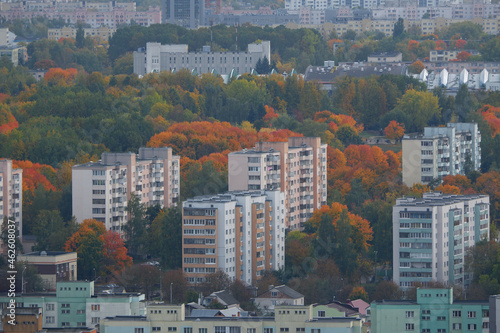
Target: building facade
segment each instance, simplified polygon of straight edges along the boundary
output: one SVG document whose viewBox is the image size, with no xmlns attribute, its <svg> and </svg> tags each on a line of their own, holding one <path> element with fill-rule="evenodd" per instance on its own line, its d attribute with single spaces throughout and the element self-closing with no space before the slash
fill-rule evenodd
<svg viewBox="0 0 500 333">
<path fill-rule="evenodd" d="M 417 301 L 406 300 L 372 301 L 370 311 L 371 333 L 399 332 L 420 332 L 424 333 L 437 332 L 490 332 L 489 327 L 490 309 L 488 301 L 453 301 L 453 289 L 429 289 L 419 288 L 417 291 Z"/>
<path fill-rule="evenodd" d="M 73 214 L 80 223 L 85 219 L 94 219 L 104 223 L 107 229 L 121 233 L 124 225 L 128 219 L 126 208 L 132 194 L 136 195 L 144 206 L 160 205 L 162 207 L 169 207 L 177 205 L 180 191 L 180 183 L 179 156 L 173 155 L 171 148 L 165 147 L 163 148 L 140 148 L 138 154 L 132 153 L 103 153 L 100 161 L 73 166 L 72 170 L 73 206 Z"/>
<path fill-rule="evenodd" d="M 22 240 L 22 174 L 22 169 L 13 169 L 12 160 L 2 159 L 4 160 L 0 160 L 0 223 L 3 223 L 4 218 L 14 218 L 19 236 Z M 6 253 L 6 245 L 0 239 L 0 253 Z"/>
<path fill-rule="evenodd" d="M 26 294 L 16 297 L 16 306 L 21 307 L 33 307 L 42 309 L 43 317 L 43 328 L 94 327 L 104 318 L 112 316 L 123 315 L 139 316 L 145 314 L 144 303 L 144 295 L 136 293 L 96 294 L 94 291 L 94 281 L 75 281 L 73 282 L 57 282 L 57 293 L 42 293 Z M 0 307 L 2 314 L 8 311 L 7 306 L 10 298 L 3 294 L 0 298 Z"/>
<path fill-rule="evenodd" d="M 481 136 L 477 123 L 448 123 L 446 127 L 424 127 L 424 135 L 410 136 L 404 136 L 402 142 L 402 163 L 403 183 L 410 187 L 418 183 L 426 184 L 436 179 L 449 175 L 465 174 L 468 168 L 471 170 L 480 170 L 481 160 Z"/>
<path fill-rule="evenodd" d="M 404 290 L 415 286 L 417 282 L 425 286 L 432 282 L 437 282 L 447 285 L 461 285 L 466 287 L 473 277 L 465 270 L 466 250 L 480 240 L 489 239 L 489 231 L 490 219 L 488 195 L 445 195 L 437 193 L 425 193 L 422 199 L 408 198 L 397 199 L 393 209 L 393 281 Z"/>
<path fill-rule="evenodd" d="M 134 73 L 138 75 L 143 75 L 155 72 L 156 73 L 163 71 L 177 71 L 182 69 L 186 69 L 197 74 L 201 74 L 214 72 L 223 75 L 250 73 L 255 67 L 259 59 L 263 59 L 265 57 L 269 60 L 271 56 L 270 41 L 263 41 L 259 43 L 248 44 L 248 50 L 245 52 L 211 52 L 209 46 L 204 47 L 204 52 L 188 52 L 188 46 L 184 44 L 172 45 L 162 45 L 159 43 L 147 43 L 146 47 L 134 52 Z"/>
<path fill-rule="evenodd" d="M 101 333 L 118 333 L 181 332 L 190 332 L 205 333 L 209 332 L 222 333 L 267 333 L 288 332 L 327 333 L 362 333 L 362 319 L 341 317 L 331 318 L 314 318 L 312 306 L 276 306 L 275 317 L 212 317 L 208 318 L 198 317 L 186 317 L 184 305 L 153 304 L 148 306 L 146 317 L 123 317 L 107 318 L 101 321 Z"/>
<path fill-rule="evenodd" d="M 205 0 L 162 0 L 162 23 L 167 23 L 179 25 L 188 28 L 195 29 L 204 24 L 205 8 Z"/>
<path fill-rule="evenodd" d="M 312 216 L 314 210 L 319 209 L 322 205 L 326 205 L 327 197 L 327 179 L 326 174 L 327 152 L 327 144 L 321 144 L 320 137 L 290 137 L 287 142 L 259 142 L 254 149 L 230 153 L 228 157 L 228 176 L 229 190 L 243 190 L 276 189 L 285 193 L 285 217 L 286 227 L 292 230 L 300 230 L 304 227 L 304 223 Z"/>
<path fill-rule="evenodd" d="M 38 273 L 42 279 L 46 290 L 56 290 L 56 282 L 67 281 L 76 281 L 77 277 L 77 252 L 70 252 L 42 251 L 40 252 L 34 252 L 18 255 L 17 260 L 19 262 L 25 262 L 34 266 L 37 268 Z"/>
<path fill-rule="evenodd" d="M 183 256 L 183 270 L 188 282 L 194 284 L 205 282 L 205 276 L 220 270 L 224 271 L 232 280 L 238 279 L 248 285 L 252 285 L 267 270 L 278 270 L 284 267 L 284 231 L 285 227 L 284 218 L 284 194 L 276 189 L 267 191 L 237 191 L 211 196 L 196 197 L 183 202 L 183 210 L 182 214 L 183 226 L 182 246 Z"/>
<path fill-rule="evenodd" d="M 45 332 L 42 328 L 43 320 L 42 309 L 37 307 L 17 307 L 16 310 L 15 325 L 11 324 L 12 320 L 11 317 L 6 314 L 8 313 L 2 313 L 2 319 L 0 329 L 2 332 L 7 333 L 17 332 L 22 333 L 41 333 Z"/>
<path fill-rule="evenodd" d="M 97 28 L 83 28 L 85 37 L 99 38 L 103 41 L 108 41 L 113 35 L 116 31 L 116 29 L 109 28 L 104 26 Z M 52 28 L 48 29 L 47 38 L 51 40 L 58 40 L 61 38 L 69 38 L 76 39 L 76 35 L 78 30 L 77 28 L 67 27 L 61 28 Z"/>
</svg>

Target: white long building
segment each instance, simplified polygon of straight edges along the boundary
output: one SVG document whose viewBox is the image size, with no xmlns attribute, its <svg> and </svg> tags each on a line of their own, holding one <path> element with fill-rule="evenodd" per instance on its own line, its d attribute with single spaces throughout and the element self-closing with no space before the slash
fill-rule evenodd
<svg viewBox="0 0 500 333">
<path fill-rule="evenodd" d="M 497 70 L 482 69 L 480 73 L 472 73 L 459 62 L 456 62 L 455 67 L 462 66 L 459 72 L 458 68 L 444 69 L 437 71 L 430 72 L 425 69 L 423 69 L 421 73 L 413 76 L 422 82 L 426 83 L 429 91 L 437 87 L 442 87 L 450 91 L 458 91 L 461 85 L 465 84 L 470 90 L 500 91 L 500 75 Z M 457 72 L 452 73 L 453 69 Z"/>
<path fill-rule="evenodd" d="M 205 282 L 206 275 L 222 270 L 233 280 L 238 279 L 248 285 L 253 285 L 255 281 L 261 277 L 266 270 L 278 270 L 284 267 L 285 257 L 284 243 L 285 231 L 285 214 L 284 193 L 276 190 L 268 191 L 235 191 L 216 195 L 195 197 L 183 202 L 183 245 L 183 270 L 188 282 L 193 285 Z"/>
<path fill-rule="evenodd" d="M 415 286 L 418 281 L 423 287 L 428 286 L 430 282 L 439 282 L 445 285 L 457 285 L 468 286 L 472 277 L 465 269 L 466 250 L 482 239 L 489 239 L 490 212 L 488 195 L 444 195 L 440 192 L 424 194 L 423 199 L 407 198 L 397 199 L 393 211 L 393 281 L 404 290 Z"/>
<path fill-rule="evenodd" d="M 182 69 L 186 69 L 197 74 L 201 74 L 214 72 L 221 75 L 225 75 L 250 73 L 255 67 L 259 59 L 266 57 L 269 62 L 271 58 L 271 52 L 270 41 L 263 41 L 259 43 L 248 44 L 248 50 L 240 52 L 212 52 L 209 46 L 205 46 L 202 52 L 188 52 L 188 45 L 184 44 L 168 45 L 162 45 L 159 43 L 147 43 L 146 47 L 134 52 L 134 73 L 138 75 L 142 75 L 164 71 L 177 71 Z"/>
<path fill-rule="evenodd" d="M 446 127 L 425 127 L 423 135 L 410 136 L 405 134 L 402 141 L 402 163 L 403 183 L 409 186 L 419 183 L 427 184 L 433 180 L 439 178 L 449 175 L 465 174 L 468 159 L 470 159 L 470 166 L 475 170 L 479 170 L 481 163 L 481 136 L 477 123 L 448 123 Z"/>
<path fill-rule="evenodd" d="M 93 219 L 103 222 L 108 230 L 112 230 L 121 233 L 124 225 L 128 220 L 127 205 L 132 193 L 138 197 L 141 203 L 147 206 L 158 205 L 162 207 L 170 207 L 178 204 L 180 189 L 180 183 L 179 156 L 173 155 L 171 148 L 166 147 L 162 148 L 140 148 L 138 154 L 130 152 L 126 153 L 103 153 L 99 161 L 77 165 L 72 168 L 72 192 L 73 214 L 80 223 L 85 219 Z"/>
</svg>

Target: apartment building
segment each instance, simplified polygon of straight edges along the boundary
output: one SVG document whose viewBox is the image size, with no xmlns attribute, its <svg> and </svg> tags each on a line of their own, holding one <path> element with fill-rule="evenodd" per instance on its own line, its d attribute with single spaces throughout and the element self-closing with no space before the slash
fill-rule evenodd
<svg viewBox="0 0 500 333">
<path fill-rule="evenodd" d="M 285 217 L 284 193 L 277 190 L 260 191 L 236 191 L 210 196 L 195 197 L 183 202 L 183 210 L 182 214 L 183 224 L 182 231 L 183 271 L 189 283 L 196 284 L 205 282 L 205 276 L 220 270 L 224 271 L 233 280 L 238 279 L 248 285 L 252 285 L 267 270 L 278 270 L 284 267 L 284 255 Z"/>
<path fill-rule="evenodd" d="M 393 208 L 393 281 L 404 290 L 415 286 L 418 281 L 425 287 L 429 282 L 439 282 L 445 285 L 461 285 L 466 287 L 472 278 L 471 274 L 465 271 L 466 250 L 482 239 L 489 239 L 489 231 L 490 219 L 488 195 L 444 195 L 440 192 L 424 194 L 423 199 L 407 198 L 398 198 Z"/>
<path fill-rule="evenodd" d="M 184 44 L 170 45 L 164 45 L 148 42 L 145 48 L 141 48 L 134 52 L 134 73 L 138 75 L 143 75 L 155 72 L 168 71 L 177 71 L 181 69 L 186 69 L 197 74 L 201 74 L 215 72 L 222 75 L 228 75 L 232 73 L 239 73 L 237 74 L 249 73 L 254 69 L 259 59 L 266 57 L 269 61 L 271 54 L 270 41 L 263 41 L 259 43 L 248 44 L 248 50 L 245 52 L 212 52 L 209 46 L 205 46 L 202 52 L 188 52 L 188 45 Z"/>
<path fill-rule="evenodd" d="M 285 208 L 286 214 L 285 219 L 286 227 L 292 230 L 301 230 L 306 222 L 312 215 L 314 210 L 326 205 L 327 197 L 327 184 L 326 169 L 327 157 L 327 144 L 321 144 L 320 137 L 290 137 L 287 142 L 259 142 L 253 149 L 230 153 L 228 157 L 228 174 L 229 190 L 244 190 L 275 189 L 285 192 Z"/>
<path fill-rule="evenodd" d="M 453 288 L 445 289 L 429 289 L 419 288 L 417 291 L 417 300 L 378 300 L 371 303 L 370 311 L 371 333 L 400 332 L 420 332 L 424 333 L 437 332 L 481 332 L 485 333 L 490 332 L 490 307 L 488 300 L 480 301 L 468 301 L 453 300 Z M 492 320 L 496 317 L 492 312 L 491 318 Z"/>
<path fill-rule="evenodd" d="M 427 184 L 433 180 L 439 178 L 449 175 L 465 174 L 466 168 L 470 167 L 474 170 L 479 170 L 481 163 L 481 147 L 480 149 L 481 136 L 477 123 L 448 123 L 446 127 L 424 127 L 424 134 L 415 136 L 405 135 L 402 141 L 402 148 L 403 154 L 402 161 L 403 183 L 409 186 L 419 183 Z"/>
<path fill-rule="evenodd" d="M 99 38 L 103 41 L 108 41 L 113 35 L 117 30 L 110 28 L 102 26 L 98 28 L 83 28 L 85 37 Z M 47 38 L 51 40 L 58 40 L 61 38 L 71 38 L 75 39 L 78 29 L 70 27 L 65 27 L 61 28 L 48 28 Z"/>
<path fill-rule="evenodd" d="M 144 302 L 145 298 L 144 294 L 136 293 L 97 293 L 94 289 L 94 281 L 74 281 L 72 282 L 58 282 L 56 292 L 43 292 L 28 294 L 16 295 L 16 307 L 41 308 L 43 317 L 43 328 L 50 329 L 58 328 L 65 333 L 71 328 L 79 327 L 96 327 L 103 318 L 121 315 L 139 316 L 145 314 Z M 6 293 L 0 296 L 0 314 L 2 315 L 8 312 L 7 306 L 10 300 Z"/>
<path fill-rule="evenodd" d="M 312 305 L 306 306 L 276 306 L 275 316 L 259 317 L 223 317 L 219 316 L 211 317 L 190 317 L 186 316 L 184 305 L 170 305 L 161 303 L 148 305 L 146 317 L 119 316 L 102 320 L 100 325 L 101 333 L 148 332 L 190 332 L 205 333 L 209 332 L 222 333 L 257 333 L 298 332 L 311 332 L 318 333 L 322 332 L 333 333 L 339 332 L 362 333 L 362 319 L 354 317 L 314 318 Z"/>
<path fill-rule="evenodd" d="M 141 203 L 147 206 L 158 205 L 165 207 L 175 206 L 179 200 L 180 187 L 179 156 L 173 155 L 171 148 L 166 147 L 162 148 L 140 148 L 138 154 L 130 152 L 126 153 L 103 153 L 100 161 L 73 166 L 72 170 L 73 206 L 73 214 L 79 222 L 85 219 L 95 219 L 104 223 L 107 229 L 122 233 L 122 229 L 128 218 L 126 208 L 132 193 L 139 197 Z"/>
<path fill-rule="evenodd" d="M 0 161 L 0 223 L 3 223 L 4 217 L 12 218 L 16 221 L 17 229 L 19 233 L 19 236 L 22 240 L 22 169 L 14 169 L 12 165 L 12 160 L 4 159 Z M 6 250 L 5 244 L 0 239 L 0 253 L 4 253 Z"/>
</svg>

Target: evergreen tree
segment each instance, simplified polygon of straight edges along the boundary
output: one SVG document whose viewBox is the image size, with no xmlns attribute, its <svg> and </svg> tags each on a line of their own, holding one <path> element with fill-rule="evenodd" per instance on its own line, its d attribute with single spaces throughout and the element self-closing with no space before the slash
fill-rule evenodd
<svg viewBox="0 0 500 333">
<path fill-rule="evenodd" d="M 271 70 L 271 67 L 268 59 L 267 56 L 264 56 L 264 58 L 258 60 L 255 67 L 255 71 L 259 74 L 266 75 L 264 74 L 269 74 Z"/>
<path fill-rule="evenodd" d="M 395 24 L 393 30 L 393 39 L 396 39 L 401 38 L 404 32 L 404 20 L 403 18 L 399 18 L 397 22 Z"/>
<path fill-rule="evenodd" d="M 76 39 L 75 37 L 76 42 L 76 46 L 79 48 L 83 48 L 85 43 L 85 39 L 84 32 L 82 25 L 80 24 L 78 27 L 76 34 Z"/>
</svg>

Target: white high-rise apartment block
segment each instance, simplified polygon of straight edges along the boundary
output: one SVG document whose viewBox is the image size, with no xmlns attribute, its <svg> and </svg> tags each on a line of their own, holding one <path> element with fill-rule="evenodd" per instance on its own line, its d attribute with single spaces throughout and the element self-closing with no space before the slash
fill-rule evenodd
<svg viewBox="0 0 500 333">
<path fill-rule="evenodd" d="M 285 209 L 284 204 L 284 193 L 276 190 L 268 191 L 238 191 L 210 196 L 195 197 L 183 202 L 183 239 L 182 243 L 183 259 L 183 270 L 188 282 L 194 284 L 205 282 L 205 276 L 220 270 L 224 272 L 233 280 L 238 279 L 248 285 L 254 284 L 256 280 L 260 278 L 266 270 L 278 270 L 284 266 Z"/>
<path fill-rule="evenodd" d="M 13 169 L 12 164 L 12 160 L 2 159 L 4 160 L 0 160 L 0 227 L 2 225 L 4 218 L 13 218 L 16 223 L 17 230 L 19 234 L 19 238 L 22 239 L 22 169 Z M 0 240 L 1 253 L 6 250 L 5 244 Z"/>
<path fill-rule="evenodd" d="M 490 219 L 488 195 L 444 195 L 440 192 L 424 194 L 423 199 L 407 198 L 396 199 L 396 204 L 393 208 L 393 280 L 400 288 L 405 289 L 411 288 L 418 282 L 425 287 L 431 282 L 439 282 L 447 286 L 456 285 L 467 286 L 472 278 L 465 270 L 466 250 L 482 239 L 489 239 L 489 231 Z"/>
<path fill-rule="evenodd" d="M 285 192 L 286 227 L 292 230 L 300 230 L 304 227 L 304 223 L 312 216 L 314 210 L 318 209 L 327 202 L 327 174 L 326 170 L 327 156 L 327 144 L 321 144 L 320 137 L 290 137 L 287 142 L 259 142 L 254 149 L 230 153 L 228 157 L 228 174 L 229 190 L 247 190 L 276 189 Z"/>
<path fill-rule="evenodd" d="M 77 165 L 72 168 L 72 190 L 73 214 L 80 223 L 85 219 L 93 219 L 103 222 L 108 230 L 112 230 L 121 233 L 122 229 L 128 218 L 126 209 L 132 193 L 138 197 L 141 203 L 147 206 L 158 205 L 165 207 L 174 206 L 178 203 L 180 184 L 179 156 L 173 155 L 171 148 L 166 147 L 162 148 L 140 148 L 138 154 L 132 153 L 103 153 L 100 161 Z"/>
<path fill-rule="evenodd" d="M 481 147 L 480 149 L 481 136 L 477 123 L 448 123 L 446 127 L 425 127 L 423 135 L 411 136 L 405 136 L 402 141 L 402 161 L 403 183 L 408 186 L 412 186 L 417 183 L 421 183 L 426 184 L 437 178 L 441 178 L 448 175 L 465 174 L 467 163 L 474 170 L 479 170 L 481 163 Z"/>
</svg>

